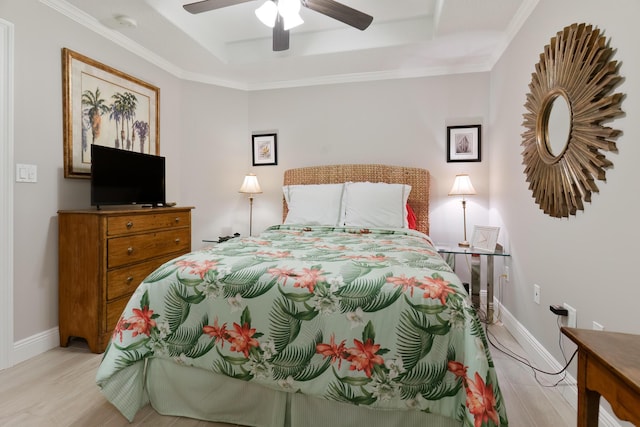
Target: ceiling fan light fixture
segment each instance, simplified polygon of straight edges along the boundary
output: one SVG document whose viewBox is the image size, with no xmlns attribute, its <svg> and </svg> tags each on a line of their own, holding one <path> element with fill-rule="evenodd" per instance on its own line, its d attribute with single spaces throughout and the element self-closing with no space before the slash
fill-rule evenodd
<svg viewBox="0 0 640 427">
<path fill-rule="evenodd" d="M 264 24 L 272 29 L 273 51 L 279 52 L 289 49 L 290 29 L 298 26 L 304 23 L 300 13 L 302 6 L 312 11 L 322 14 L 360 30 L 364 30 L 373 22 L 373 17 L 334 0 L 260 0 L 263 4 L 255 10 L 256 17 Z M 187 12 L 195 14 L 249 2 L 254 0 L 199 0 L 182 5 Z"/>
<path fill-rule="evenodd" d="M 282 17 L 284 21 L 284 29 L 285 31 L 298 26 L 304 23 L 304 22 L 300 15 L 301 5 L 300 0 L 279 0 L 277 8 L 278 8 L 278 12 Z"/>
<path fill-rule="evenodd" d="M 294 15 L 283 16 L 284 23 L 283 27 L 285 31 L 289 30 L 298 26 L 304 23 L 303 19 L 301 18 L 299 14 L 292 14 Z"/>
<path fill-rule="evenodd" d="M 278 11 L 283 18 L 293 15 L 299 15 L 300 10 L 301 6 L 300 0 L 279 0 L 277 7 Z"/>
<path fill-rule="evenodd" d="M 275 24 L 278 12 L 278 7 L 272 0 L 268 0 L 261 6 L 255 10 L 255 14 L 262 23 L 271 28 L 275 27 Z"/>
</svg>

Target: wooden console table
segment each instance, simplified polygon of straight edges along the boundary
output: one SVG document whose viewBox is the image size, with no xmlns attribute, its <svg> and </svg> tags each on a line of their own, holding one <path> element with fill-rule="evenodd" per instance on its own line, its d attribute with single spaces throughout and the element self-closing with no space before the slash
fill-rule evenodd
<svg viewBox="0 0 640 427">
<path fill-rule="evenodd" d="M 598 425 L 600 395 L 604 397 L 610 404 L 616 416 L 622 420 L 629 421 L 640 427 L 640 356 L 640 335 L 635 335 L 604 331 L 599 331 L 562 327 L 562 332 L 578 346 L 578 371 L 577 375 L 578 397 L 578 412 L 577 423 L 578 427 L 594 427 Z"/>
</svg>

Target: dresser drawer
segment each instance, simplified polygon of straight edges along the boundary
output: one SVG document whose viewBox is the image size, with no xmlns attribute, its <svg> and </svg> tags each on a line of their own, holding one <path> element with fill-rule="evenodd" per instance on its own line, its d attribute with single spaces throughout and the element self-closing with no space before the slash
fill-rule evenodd
<svg viewBox="0 0 640 427">
<path fill-rule="evenodd" d="M 156 257 L 177 252 L 185 253 L 191 250 L 191 232 L 188 227 L 179 229 L 136 235 L 112 238 L 108 239 L 107 244 L 108 255 L 107 258 L 107 267 L 109 269 L 134 263 Z"/>
<path fill-rule="evenodd" d="M 143 232 L 160 229 L 165 229 L 175 227 L 186 227 L 190 225 L 190 211 L 172 212 L 142 215 L 138 214 L 115 216 L 107 218 L 107 234 L 110 236 Z"/>
<path fill-rule="evenodd" d="M 107 271 L 107 300 L 110 301 L 117 298 L 130 295 L 147 276 L 161 265 L 177 256 L 174 254 L 139 263 Z"/>
</svg>

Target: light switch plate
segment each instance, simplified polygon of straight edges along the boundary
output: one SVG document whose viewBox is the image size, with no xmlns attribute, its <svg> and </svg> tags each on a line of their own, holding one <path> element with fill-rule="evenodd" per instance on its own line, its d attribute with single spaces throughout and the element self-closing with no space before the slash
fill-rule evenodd
<svg viewBox="0 0 640 427">
<path fill-rule="evenodd" d="M 33 183 L 37 182 L 37 165 L 25 164 L 16 164 L 16 182 L 22 182 Z"/>
</svg>

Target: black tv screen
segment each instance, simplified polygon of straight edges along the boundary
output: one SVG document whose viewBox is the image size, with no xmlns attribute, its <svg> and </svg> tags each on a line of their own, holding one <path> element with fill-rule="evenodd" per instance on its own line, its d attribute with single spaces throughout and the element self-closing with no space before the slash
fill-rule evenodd
<svg viewBox="0 0 640 427">
<path fill-rule="evenodd" d="M 91 205 L 99 207 L 103 205 L 121 205 L 136 204 L 157 206 L 165 204 L 165 157 L 140 153 L 92 144 L 91 149 Z"/>
</svg>

